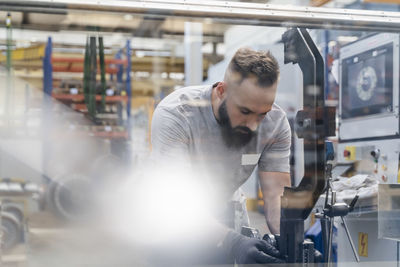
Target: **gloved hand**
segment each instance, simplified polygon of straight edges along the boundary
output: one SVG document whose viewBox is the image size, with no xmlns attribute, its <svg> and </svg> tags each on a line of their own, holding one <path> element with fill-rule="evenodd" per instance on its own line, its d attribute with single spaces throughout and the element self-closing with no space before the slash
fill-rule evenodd
<svg viewBox="0 0 400 267">
<path fill-rule="evenodd" d="M 254 238 L 250 238 L 240 234 L 233 231 L 229 231 L 223 242 L 222 246 L 227 252 L 230 255 L 235 259 L 237 264 L 252 264 L 257 263 L 261 264 L 268 263 L 284 263 L 284 261 L 280 258 L 279 251 L 274 247 L 268 243 L 266 241 Z"/>
<path fill-rule="evenodd" d="M 322 253 L 316 249 L 314 247 L 314 263 L 320 263 L 324 262 L 324 257 Z M 305 241 L 314 242 L 311 238 L 306 238 Z"/>
<path fill-rule="evenodd" d="M 314 251 L 314 263 L 322 263 L 324 260 L 323 254 L 321 252 L 316 249 Z"/>
</svg>

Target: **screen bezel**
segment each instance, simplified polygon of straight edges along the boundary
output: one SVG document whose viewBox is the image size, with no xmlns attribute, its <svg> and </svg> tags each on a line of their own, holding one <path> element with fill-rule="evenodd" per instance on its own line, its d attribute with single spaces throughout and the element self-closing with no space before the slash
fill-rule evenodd
<svg viewBox="0 0 400 267">
<path fill-rule="evenodd" d="M 393 82 L 393 54 L 394 44 L 391 42 L 362 52 L 358 54 L 342 59 L 341 88 L 342 92 L 341 99 L 341 117 L 343 120 L 348 119 L 371 116 L 375 115 L 393 113 L 393 89 L 394 91 Z M 372 57 L 375 50 L 376 51 L 382 50 L 384 49 L 388 50 L 384 52 L 385 60 L 385 88 L 390 88 L 388 98 L 390 101 L 386 103 L 382 104 L 371 105 L 367 107 L 363 107 L 351 109 L 348 109 L 347 104 L 343 102 L 345 101 L 345 97 L 349 94 L 348 75 L 349 66 L 354 65 L 354 58 L 358 57 L 358 62 L 364 61 Z"/>
</svg>

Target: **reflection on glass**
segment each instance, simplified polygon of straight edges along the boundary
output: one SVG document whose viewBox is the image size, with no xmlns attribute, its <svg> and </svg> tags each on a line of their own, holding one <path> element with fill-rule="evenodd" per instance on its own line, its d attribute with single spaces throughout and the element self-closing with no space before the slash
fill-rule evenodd
<svg viewBox="0 0 400 267">
<path fill-rule="evenodd" d="M 206 251 L 209 258 L 219 259 L 217 254 L 227 247 L 220 235 L 208 232 L 216 225 L 239 231 L 244 224 L 257 228 L 261 235 L 279 232 L 280 191 L 290 178 L 292 186 L 297 186 L 305 174 L 304 161 L 315 155 L 304 155 L 303 141 L 295 131 L 297 111 L 303 109 L 303 74 L 297 64 L 284 64 L 284 48 L 280 38 L 287 28 L 267 26 L 250 17 L 222 21 L 214 14 L 205 14 L 203 19 L 161 15 L 156 13 L 134 14 L 70 10 L 56 14 L 44 13 L 40 10 L 0 12 L 0 20 L 9 23 L 0 29 L 0 179 L 0 198 L 2 202 L 3 248 L 3 262 L 21 261 L 33 266 L 124 266 L 165 265 L 177 255 L 198 255 L 194 263 L 204 265 L 226 263 L 217 261 L 207 262 L 205 255 L 193 253 Z M 399 158 L 399 50 L 397 33 L 376 33 L 335 29 L 333 24 L 331 29 L 314 29 L 309 31 L 325 61 L 324 92 L 327 106 L 337 106 L 338 133 L 329 139 L 335 143 L 335 164 L 347 172 L 335 173 L 333 185 L 338 202 L 350 202 L 357 194 L 359 198 L 354 210 L 346 218 L 352 240 L 362 245 L 368 235 L 368 250 L 361 246 L 358 251 L 362 262 L 396 262 L 397 218 L 384 215 L 398 210 L 398 198 L 393 190 L 398 182 Z M 264 86 L 253 82 L 253 76 L 243 77 L 247 70 L 237 70 L 231 81 L 226 74 L 231 59 L 242 46 L 258 51 L 269 50 L 279 65 L 279 78 L 267 86 L 277 85 L 276 92 L 264 104 L 265 94 L 254 95 L 252 90 Z M 337 250 L 333 255 L 339 266 L 354 261 L 343 226 L 335 224 Z M 235 94 L 228 102 L 223 89 L 214 107 L 211 94 L 224 86 L 234 88 L 233 84 L 239 84 L 242 95 Z M 159 143 L 154 142 L 156 136 L 160 143 L 178 141 L 186 145 L 173 156 L 174 147 L 164 148 L 162 161 L 156 154 Z M 368 43 L 360 50 L 357 44 L 380 35 L 392 37 L 393 43 L 376 44 Z M 276 188 L 278 202 L 273 212 L 267 197 L 268 188 Z M 282 179 L 264 179 L 258 171 L 286 173 Z M 153 129 L 167 122 L 176 133 L 172 137 L 166 129 Z M 253 150 L 243 148 L 245 144 L 257 144 Z M 199 94 L 182 94 L 183 90 L 194 90 Z M 354 54 L 348 55 L 345 49 L 354 46 Z M 213 124 L 201 124 L 208 115 Z M 307 219 L 304 230 L 314 229 Z M 160 110 L 166 110 L 170 116 L 160 116 Z M 272 25 L 288 25 L 287 20 Z M 247 66 L 262 70 L 264 66 Z M 381 241 L 377 236 L 393 239 Z M 342 7 L 330 2 L 330 7 Z M 358 8 L 354 2 L 349 8 Z M 268 123 L 260 124 L 267 117 Z"/>
</svg>

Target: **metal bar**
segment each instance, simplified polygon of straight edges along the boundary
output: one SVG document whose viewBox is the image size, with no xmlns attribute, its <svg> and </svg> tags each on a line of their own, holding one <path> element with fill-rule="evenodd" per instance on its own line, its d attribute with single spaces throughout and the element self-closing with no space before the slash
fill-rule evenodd
<svg viewBox="0 0 400 267">
<path fill-rule="evenodd" d="M 327 254 L 328 246 L 329 246 L 328 243 L 329 242 L 328 237 L 328 229 L 329 219 L 328 217 L 324 215 L 320 220 L 322 234 L 323 246 L 324 251 L 323 252 L 324 258 L 324 262 L 328 263 L 328 252 Z"/>
<path fill-rule="evenodd" d="M 118 70 L 116 74 L 117 78 L 117 82 L 121 84 L 123 83 L 123 67 L 122 65 L 118 65 L 117 68 Z M 119 50 L 115 56 L 116 59 L 121 60 L 122 56 L 122 50 L 123 49 Z"/>
<path fill-rule="evenodd" d="M 5 5 L 2 3 L 0 3 L 0 10 L 5 10 L 11 12 L 28 12 L 32 13 L 51 14 L 55 14 L 64 15 L 68 13 L 68 11 L 66 8 L 60 9 L 46 7 L 44 8 L 40 7 L 36 7 L 16 6 Z"/>
<path fill-rule="evenodd" d="M 6 23 L 7 33 L 7 37 L 6 44 L 7 42 L 6 61 L 7 71 L 9 72 L 11 71 L 12 55 L 12 49 L 11 51 L 12 43 L 12 37 L 11 18 L 11 14 L 9 13 L 7 14 Z"/>
<path fill-rule="evenodd" d="M 296 114 L 295 127 L 298 137 L 304 139 L 305 162 L 304 169 L 304 176 L 297 187 L 285 187 L 281 200 L 280 239 L 280 250 L 281 254 L 287 256 L 287 263 L 304 263 L 304 221 L 309 215 L 325 186 L 325 126 L 321 118 L 324 101 L 324 66 L 323 59 L 318 49 L 306 29 L 293 28 L 285 32 L 282 37 L 282 41 L 284 44 L 284 64 L 291 63 L 298 64 L 303 74 L 303 109 Z"/>
<path fill-rule="evenodd" d="M 98 0 L 33 0 L 29 1 L 25 0 L 4 0 L 1 4 L 5 10 L 12 7 L 14 10 L 19 7 L 24 8 L 39 8 L 46 10 L 57 9 L 58 12 L 63 9 L 67 11 L 94 11 L 105 12 L 136 13 L 149 15 L 168 16 L 181 16 L 191 18 L 203 18 L 208 17 L 213 18 L 217 21 L 222 20 L 227 20 L 234 24 L 240 24 L 286 26 L 298 26 L 313 28 L 343 29 L 352 30 L 358 29 L 363 30 L 398 31 L 400 24 L 400 12 L 373 11 L 312 7 L 288 6 L 254 3 L 210 1 L 179 0 L 153 1 L 126 1 L 116 0 L 112 1 Z"/>
<path fill-rule="evenodd" d="M 334 221 L 334 217 L 332 214 L 332 216 L 329 221 L 330 221 L 329 230 L 329 234 L 328 253 L 328 263 L 327 261 L 328 267 L 332 266 L 331 265 L 332 261 L 332 251 L 333 233 Z M 331 194 L 331 206 L 333 209 L 333 207 L 336 202 L 336 192 L 332 190 Z M 330 188 L 332 189 L 332 185 L 330 182 L 330 180 L 327 181 L 330 183 Z"/>
<path fill-rule="evenodd" d="M 333 235 L 334 217 L 331 217 L 329 221 L 329 236 L 328 249 L 327 253 L 328 253 L 327 265 L 328 267 L 332 266 L 332 249 Z"/>
<path fill-rule="evenodd" d="M 84 67 L 80 66 L 75 67 L 61 66 L 55 66 L 52 68 L 53 72 L 62 72 L 77 73 L 81 73 L 84 71 Z M 118 72 L 118 68 L 108 67 L 106 67 L 105 72 L 108 74 L 115 74 Z M 97 70 L 97 73 L 100 73 L 100 70 Z"/>
<path fill-rule="evenodd" d="M 360 259 L 358 255 L 354 244 L 350 234 L 349 230 L 347 226 L 347 224 L 343 216 L 341 216 L 342 222 L 346 232 L 346 234 L 348 238 L 355 257 L 357 262 L 360 262 Z"/>
<path fill-rule="evenodd" d="M 1 241 L 0 243 L 0 266 L 2 266 L 3 260 L 3 245 Z M 0 226 L 2 226 L 2 204 L 2 200 L 0 198 Z M 0 230 L 0 240 L 4 240 L 3 239 L 4 232 L 3 227 L 1 227 Z"/>
<path fill-rule="evenodd" d="M 95 100 L 96 92 L 96 88 L 97 66 L 97 45 L 96 38 L 95 36 L 91 36 L 90 38 L 89 36 L 90 64 L 90 71 L 89 75 L 90 79 L 89 84 L 89 104 L 88 109 L 89 113 L 92 117 L 94 119 L 96 115 L 96 104 Z"/>
<path fill-rule="evenodd" d="M 84 63 L 84 58 L 76 58 L 58 57 L 53 57 L 52 59 L 52 63 Z M 118 64 L 126 65 L 128 64 L 128 60 L 116 59 L 104 59 L 106 65 L 107 64 L 111 64 L 120 65 Z M 98 64 L 100 61 L 98 58 L 97 60 Z M 81 52 L 81 49 L 80 50 Z"/>
<path fill-rule="evenodd" d="M 328 44 L 330 39 L 330 35 L 328 30 L 325 30 L 324 33 L 324 42 L 325 40 L 324 49 L 324 53 L 325 70 L 326 68 L 324 79 L 325 101 L 326 100 L 328 99 L 329 89 L 329 68 L 329 46 Z"/>
<path fill-rule="evenodd" d="M 101 74 L 101 95 L 102 99 L 101 104 L 101 109 L 103 113 L 105 109 L 106 84 L 106 79 L 105 74 L 106 74 L 105 70 L 106 66 L 105 67 L 104 48 L 103 37 L 98 37 L 99 47 L 99 62 Z"/>
<path fill-rule="evenodd" d="M 53 73 L 53 68 L 51 60 L 52 56 L 52 38 L 50 37 L 49 36 L 48 41 L 45 50 L 45 56 L 43 59 L 43 71 L 44 75 L 43 82 L 43 87 L 44 91 L 47 95 L 51 95 L 53 87 L 52 83 L 53 81 L 53 76 L 52 71 Z"/>
<path fill-rule="evenodd" d="M 88 111 L 89 109 L 89 100 L 90 94 L 89 96 L 90 80 L 90 56 L 89 41 L 89 37 L 87 37 L 86 42 L 84 58 L 83 78 L 83 88 L 85 103 L 87 107 Z"/>
<path fill-rule="evenodd" d="M 128 120 L 131 114 L 131 99 L 132 95 L 131 80 L 132 58 L 132 52 L 130 42 L 130 40 L 127 40 L 126 45 L 126 55 L 127 59 L 126 74 L 126 90 L 128 98 L 127 107 L 127 112 Z"/>
</svg>

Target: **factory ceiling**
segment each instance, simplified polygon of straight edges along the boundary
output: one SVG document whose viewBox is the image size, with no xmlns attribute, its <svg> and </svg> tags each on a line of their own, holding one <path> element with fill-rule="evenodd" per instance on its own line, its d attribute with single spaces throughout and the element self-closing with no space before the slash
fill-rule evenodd
<svg viewBox="0 0 400 267">
<path fill-rule="evenodd" d="M 135 15 L 127 14 L 121 17 L 121 14 L 111 13 L 77 12 L 70 12 L 67 14 L 52 14 L 36 13 L 25 11 L 27 12 L 11 12 L 12 22 L 12 28 L 48 31 L 52 32 L 65 31 L 88 31 L 113 32 L 129 34 L 134 37 L 161 38 L 165 35 L 183 39 L 185 19 L 171 17 L 167 18 L 144 15 Z M 223 42 L 223 37 L 224 33 L 229 26 L 220 24 L 214 24 L 209 20 L 203 21 L 203 33 L 205 42 L 214 42 L 218 43 Z M 0 21 L 4 22 L 0 27 L 5 27 L 5 23 L 7 12 L 0 10 Z"/>
</svg>

